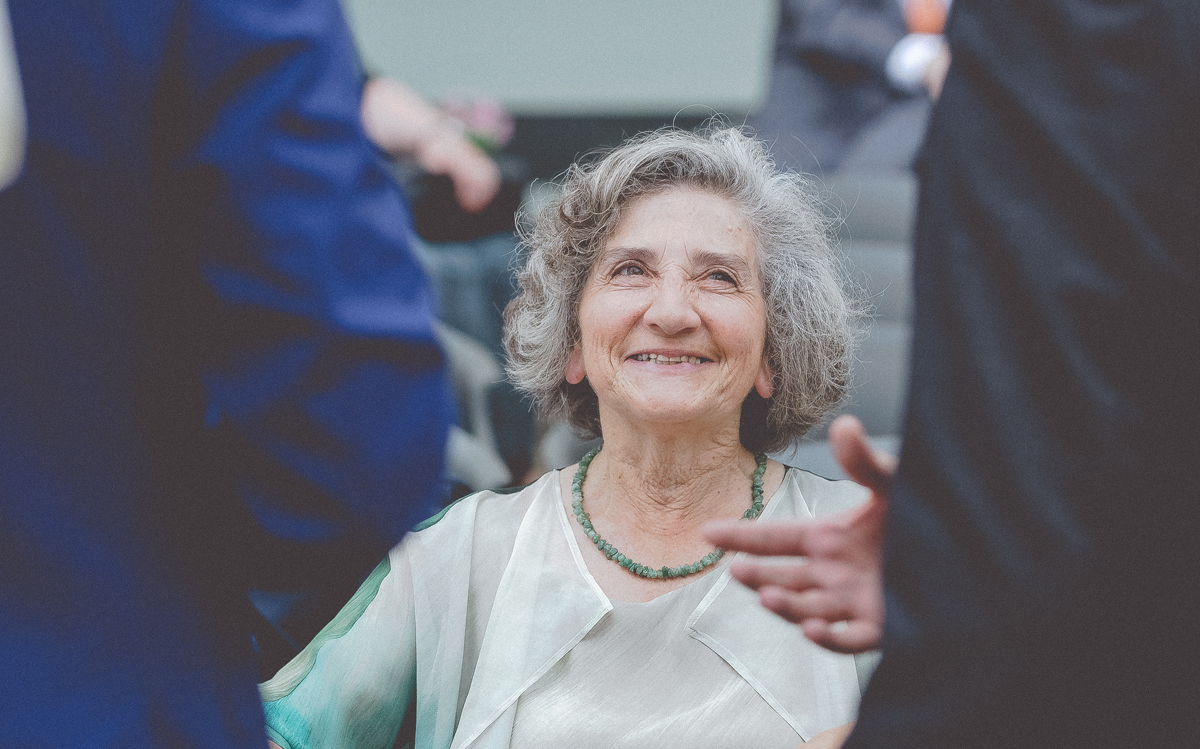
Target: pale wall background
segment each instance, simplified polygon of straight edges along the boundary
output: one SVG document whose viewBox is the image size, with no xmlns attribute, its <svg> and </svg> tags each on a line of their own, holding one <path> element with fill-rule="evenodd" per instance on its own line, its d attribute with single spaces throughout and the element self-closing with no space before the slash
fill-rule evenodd
<svg viewBox="0 0 1200 749">
<path fill-rule="evenodd" d="M 757 107 L 766 95 L 778 9 L 774 0 L 343 0 L 368 70 L 402 79 L 433 99 L 455 91 L 495 97 L 518 116 L 621 116 L 686 114 L 703 117 L 705 109 L 741 116 Z"/>
</svg>

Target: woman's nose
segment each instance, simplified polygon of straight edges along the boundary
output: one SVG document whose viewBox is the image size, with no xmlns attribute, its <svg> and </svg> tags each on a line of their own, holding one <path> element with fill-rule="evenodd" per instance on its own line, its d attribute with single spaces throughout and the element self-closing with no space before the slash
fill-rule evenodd
<svg viewBox="0 0 1200 749">
<path fill-rule="evenodd" d="M 700 325 L 700 317 L 695 308 L 686 283 L 681 280 L 667 277 L 656 286 L 654 297 L 644 316 L 646 323 L 663 334 L 672 336 L 692 330 Z"/>
</svg>

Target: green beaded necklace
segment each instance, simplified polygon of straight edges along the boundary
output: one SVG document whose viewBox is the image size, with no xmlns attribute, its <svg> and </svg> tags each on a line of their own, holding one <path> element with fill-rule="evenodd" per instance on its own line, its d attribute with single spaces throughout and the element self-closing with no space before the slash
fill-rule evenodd
<svg viewBox="0 0 1200 749">
<path fill-rule="evenodd" d="M 588 453 L 580 460 L 578 469 L 574 477 L 572 487 L 574 515 L 588 537 L 607 558 L 616 562 L 634 574 L 647 579 L 661 579 L 683 577 L 700 571 L 714 564 L 724 556 L 725 550 L 716 549 L 695 563 L 673 567 L 652 568 L 633 561 L 621 553 L 597 533 L 591 522 L 590 515 L 583 510 L 583 484 L 590 464 L 602 448 L 598 447 Z M 763 478 L 767 464 L 767 456 L 763 453 L 756 453 L 756 468 L 752 477 L 752 505 L 744 514 L 742 519 L 754 519 L 763 511 Z"/>
</svg>

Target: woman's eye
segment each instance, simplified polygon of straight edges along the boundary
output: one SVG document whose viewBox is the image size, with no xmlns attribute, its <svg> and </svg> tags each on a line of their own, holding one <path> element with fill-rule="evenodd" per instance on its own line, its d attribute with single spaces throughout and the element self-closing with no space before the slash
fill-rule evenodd
<svg viewBox="0 0 1200 749">
<path fill-rule="evenodd" d="M 709 278 L 716 281 L 736 285 L 736 281 L 731 274 L 723 271 L 714 271 L 709 274 Z"/>
<path fill-rule="evenodd" d="M 620 276 L 621 275 L 644 275 L 644 271 L 641 267 L 634 265 L 629 265 L 618 268 L 614 275 Z"/>
</svg>

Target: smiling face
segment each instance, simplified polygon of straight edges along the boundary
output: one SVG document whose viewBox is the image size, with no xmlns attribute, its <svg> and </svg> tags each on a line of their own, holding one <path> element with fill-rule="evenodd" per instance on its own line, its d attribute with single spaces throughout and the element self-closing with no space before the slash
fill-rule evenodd
<svg viewBox="0 0 1200 749">
<path fill-rule="evenodd" d="M 636 199 L 625 208 L 623 218 L 604 246 L 586 283 L 579 306 L 580 343 L 571 355 L 566 370 L 567 381 L 577 383 L 586 378 L 599 399 L 602 423 L 606 412 L 634 422 L 670 424 L 707 424 L 711 428 L 736 427 L 744 399 L 754 387 L 764 397 L 771 395 L 772 377 L 765 350 L 766 316 L 752 232 L 734 202 L 700 189 L 681 187 Z"/>
</svg>

